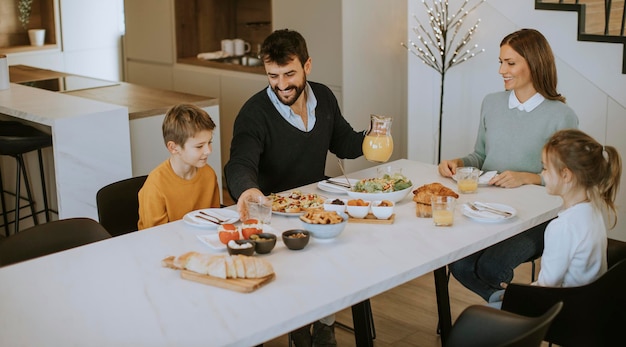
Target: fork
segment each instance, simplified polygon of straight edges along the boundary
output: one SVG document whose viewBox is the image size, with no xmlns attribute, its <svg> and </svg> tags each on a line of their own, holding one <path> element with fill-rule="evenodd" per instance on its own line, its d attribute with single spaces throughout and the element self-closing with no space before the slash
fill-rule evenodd
<svg viewBox="0 0 626 347">
<path fill-rule="evenodd" d="M 478 207 L 473 203 L 468 202 L 467 204 L 472 210 L 477 211 L 487 211 L 496 214 L 501 215 L 506 217 L 510 217 L 512 215 L 510 212 L 502 211 L 485 206 Z"/>
</svg>

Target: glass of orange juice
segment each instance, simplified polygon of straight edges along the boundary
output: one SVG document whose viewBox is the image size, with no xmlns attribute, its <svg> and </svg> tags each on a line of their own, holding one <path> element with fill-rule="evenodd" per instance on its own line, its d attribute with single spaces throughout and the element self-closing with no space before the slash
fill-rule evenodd
<svg viewBox="0 0 626 347">
<path fill-rule="evenodd" d="M 454 213 L 456 200 L 454 197 L 446 196 L 433 196 L 431 199 L 432 212 L 432 216 L 435 226 L 452 226 L 454 219 Z"/>
<path fill-rule="evenodd" d="M 456 169 L 455 175 L 457 182 L 458 190 L 462 193 L 475 193 L 478 188 L 478 180 L 480 172 L 479 168 L 471 167 L 460 167 Z"/>
</svg>

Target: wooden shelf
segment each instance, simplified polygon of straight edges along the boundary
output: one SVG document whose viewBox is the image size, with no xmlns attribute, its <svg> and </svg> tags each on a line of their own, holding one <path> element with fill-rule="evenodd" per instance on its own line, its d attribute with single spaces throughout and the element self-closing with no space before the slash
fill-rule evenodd
<svg viewBox="0 0 626 347">
<path fill-rule="evenodd" d="M 4 47 L 0 48 L 0 52 L 4 54 L 19 53 L 28 52 L 45 51 L 60 50 L 60 47 L 56 44 L 46 44 L 42 46 L 36 46 L 24 45 L 20 46 Z"/>
<path fill-rule="evenodd" d="M 57 23 L 58 17 L 56 13 L 58 10 L 58 0 L 33 0 L 29 20 L 28 29 L 46 29 L 45 44 L 43 47 L 35 46 L 29 46 L 28 32 L 22 26 L 18 18 L 17 0 L 0 0 L 0 12 L 4 13 L 0 22 L 0 52 L 5 53 L 24 52 L 50 49 L 51 47 L 57 49 Z M 14 15 L 4 15 L 4 14 L 16 14 Z"/>
<path fill-rule="evenodd" d="M 221 47 L 221 40 L 239 38 L 250 43 L 252 52 L 256 51 L 257 47 L 271 32 L 271 0 L 240 0 L 236 1 L 228 0 L 199 0 L 191 1 L 175 0 L 176 54 L 177 59 L 195 57 L 198 53 L 219 51 Z"/>
</svg>

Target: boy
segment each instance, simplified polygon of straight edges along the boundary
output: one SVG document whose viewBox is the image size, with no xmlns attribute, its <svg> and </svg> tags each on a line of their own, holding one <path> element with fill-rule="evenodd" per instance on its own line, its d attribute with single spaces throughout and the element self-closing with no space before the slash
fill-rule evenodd
<svg viewBox="0 0 626 347">
<path fill-rule="evenodd" d="M 139 230 L 181 219 L 189 212 L 198 209 L 214 207 L 220 207 L 220 201 L 219 188 L 215 172 L 206 162 L 208 156 L 212 151 L 212 142 L 215 125 L 206 111 L 194 105 L 180 104 L 172 107 L 167 113 L 163 122 L 162 128 L 165 145 L 170 153 L 170 157 L 154 169 L 149 175 L 138 195 L 139 201 L 139 217 L 138 226 Z"/>
</svg>

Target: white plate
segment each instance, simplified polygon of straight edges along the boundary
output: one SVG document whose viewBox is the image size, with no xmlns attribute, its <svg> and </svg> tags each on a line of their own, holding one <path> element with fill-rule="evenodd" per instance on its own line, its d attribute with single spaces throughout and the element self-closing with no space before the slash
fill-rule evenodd
<svg viewBox="0 0 626 347">
<path fill-rule="evenodd" d="M 495 209 L 511 213 L 511 215 L 507 217 L 485 211 L 475 211 L 471 209 L 465 205 L 462 206 L 463 211 L 463 215 L 480 222 L 500 222 L 511 219 L 516 216 L 516 209 L 508 205 L 496 203 L 483 203 L 484 205 L 492 207 Z"/>
<path fill-rule="evenodd" d="M 320 190 L 336 194 L 346 194 L 351 189 L 337 185 L 331 184 L 325 180 L 318 182 L 317 186 Z M 346 183 L 345 179 L 337 178 L 333 178 L 332 181 L 343 183 Z M 349 179 L 350 184 L 353 186 L 360 180 L 355 179 Z"/>
<path fill-rule="evenodd" d="M 226 245 L 223 244 L 219 239 L 219 238 L 218 234 L 209 234 L 205 235 L 197 235 L 197 237 L 201 242 L 210 247 L 216 250 L 226 250 Z"/>
<path fill-rule="evenodd" d="M 197 235 L 197 237 L 201 242 L 210 247 L 216 250 L 227 250 L 226 246 L 219 239 L 219 235 L 215 233 L 213 234 Z M 275 229 L 268 225 L 263 225 L 263 233 L 271 233 L 277 236 L 277 241 L 281 239 L 277 234 Z"/>
<path fill-rule="evenodd" d="M 290 213 L 286 212 L 276 211 L 272 210 L 272 213 L 277 215 L 286 216 L 299 216 L 305 212 L 306 211 L 294 212 Z M 319 208 L 323 208 L 323 203 L 326 199 L 327 198 L 323 196 L 318 194 L 306 192 L 301 192 L 302 195 L 314 195 L 321 200 Z M 287 197 L 291 195 L 291 193 L 284 193 L 282 194 L 276 194 L 276 196 L 281 197 Z"/>
<path fill-rule="evenodd" d="M 395 203 L 400 201 L 406 197 L 409 192 L 412 192 L 413 188 L 412 186 L 403 190 L 385 193 L 367 193 L 348 191 L 347 193 L 351 198 L 356 199 L 360 199 L 368 201 L 374 201 L 389 200 Z"/>
<path fill-rule="evenodd" d="M 296 212 L 292 213 L 282 212 L 276 211 L 272 211 L 272 214 L 284 216 L 291 217 L 298 216 L 302 215 L 305 211 Z"/>
<path fill-rule="evenodd" d="M 219 224 L 212 223 L 203 219 L 195 217 L 197 215 L 201 215 L 200 212 L 201 211 L 219 218 L 226 221 L 221 224 L 231 224 L 237 222 L 239 219 L 239 214 L 236 210 L 217 208 L 211 208 L 207 209 L 203 209 L 194 211 L 188 213 L 183 217 L 183 221 L 188 224 L 198 228 L 217 229 Z"/>
</svg>

